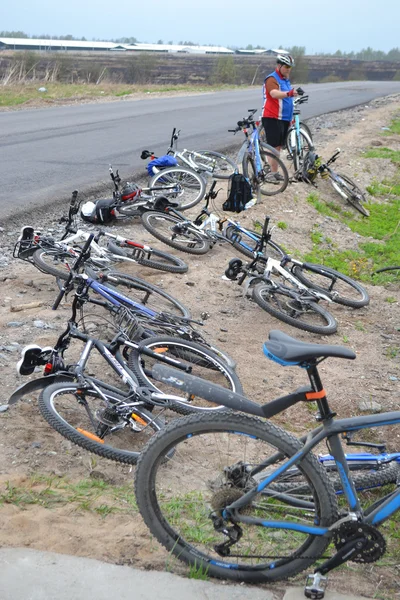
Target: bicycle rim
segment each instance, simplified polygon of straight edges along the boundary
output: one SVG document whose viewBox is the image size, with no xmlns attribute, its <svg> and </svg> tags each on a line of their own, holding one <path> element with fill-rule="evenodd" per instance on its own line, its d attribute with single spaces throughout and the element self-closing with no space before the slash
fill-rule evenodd
<svg viewBox="0 0 400 600">
<path fill-rule="evenodd" d="M 180 366 L 190 369 L 191 374 L 221 386 L 226 389 L 241 393 L 242 389 L 239 379 L 234 370 L 229 367 L 222 356 L 216 354 L 208 348 L 202 345 L 172 337 L 158 337 L 145 339 L 139 345 L 139 349 L 132 349 L 129 358 L 129 365 L 131 369 L 141 381 L 146 381 L 151 388 L 157 391 L 182 397 L 183 403 L 172 407 L 182 414 L 199 411 L 213 412 L 226 409 L 224 406 L 213 404 L 201 398 L 182 392 L 163 382 L 159 382 L 153 379 L 151 374 L 152 368 L 159 361 L 155 358 L 144 354 L 142 349 L 150 349 L 161 357 L 165 357 L 179 361 Z"/>
</svg>

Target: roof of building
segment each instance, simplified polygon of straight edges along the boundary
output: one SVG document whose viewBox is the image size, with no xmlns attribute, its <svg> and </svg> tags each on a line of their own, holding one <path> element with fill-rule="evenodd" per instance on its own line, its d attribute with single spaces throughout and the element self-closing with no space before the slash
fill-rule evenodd
<svg viewBox="0 0 400 600">
<path fill-rule="evenodd" d="M 19 46 L 37 48 L 36 47 L 61 49 L 66 48 L 75 49 L 95 49 L 114 50 L 118 49 L 125 50 L 167 52 L 207 53 L 224 53 L 233 54 L 234 51 L 224 47 L 216 46 L 179 45 L 169 44 L 152 44 L 142 43 L 128 44 L 100 41 L 87 41 L 73 40 L 18 38 L 12 38 L 0 37 L 0 44 L 13 47 Z"/>
</svg>

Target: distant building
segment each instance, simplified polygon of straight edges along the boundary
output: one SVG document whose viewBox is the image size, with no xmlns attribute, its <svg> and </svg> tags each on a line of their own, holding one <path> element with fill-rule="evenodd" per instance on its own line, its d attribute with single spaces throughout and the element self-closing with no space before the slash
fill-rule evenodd
<svg viewBox="0 0 400 600">
<path fill-rule="evenodd" d="M 143 44 L 139 43 L 131 44 L 123 44 L 111 42 L 91 41 L 65 40 L 34 39 L 22 38 L 0 38 L 0 50 L 23 50 L 52 51 L 124 51 L 168 53 L 214 54 L 234 54 L 234 51 L 224 47 L 216 46 L 175 45 L 165 44 Z"/>
</svg>

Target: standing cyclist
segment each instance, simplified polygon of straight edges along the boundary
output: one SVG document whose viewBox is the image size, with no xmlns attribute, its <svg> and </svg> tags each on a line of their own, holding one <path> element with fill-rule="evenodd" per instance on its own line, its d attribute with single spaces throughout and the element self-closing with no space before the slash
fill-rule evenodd
<svg viewBox="0 0 400 600">
<path fill-rule="evenodd" d="M 262 122 L 266 135 L 266 142 L 279 152 L 284 145 L 288 129 L 293 116 L 293 97 L 298 95 L 297 91 L 290 84 L 289 77 L 291 68 L 295 65 L 294 60 L 289 54 L 279 54 L 277 57 L 277 66 L 274 72 L 267 76 L 264 82 L 263 91 L 264 101 L 262 115 Z M 271 159 L 270 163 L 271 169 L 270 177 L 281 181 L 283 178 L 278 171 L 278 166 L 276 162 Z"/>
</svg>

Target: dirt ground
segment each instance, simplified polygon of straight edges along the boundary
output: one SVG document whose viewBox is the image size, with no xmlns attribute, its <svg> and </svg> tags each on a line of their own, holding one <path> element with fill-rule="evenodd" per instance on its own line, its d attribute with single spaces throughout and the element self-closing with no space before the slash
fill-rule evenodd
<svg viewBox="0 0 400 600">
<path fill-rule="evenodd" d="M 190 266 L 185 275 L 171 275 L 139 268 L 137 274 L 162 287 L 177 297 L 191 309 L 194 318 L 199 318 L 202 312 L 210 313 L 202 330 L 213 343 L 228 351 L 237 362 L 237 370 L 247 395 L 261 404 L 307 383 L 301 369 L 283 368 L 267 360 L 261 350 L 270 329 L 279 329 L 302 340 L 346 345 L 356 352 L 357 360 L 349 362 L 331 359 L 322 364 L 321 373 L 333 409 L 342 417 L 359 414 L 361 401 L 377 401 L 383 411 L 400 410 L 400 315 L 399 311 L 400 285 L 367 286 L 371 300 L 369 306 L 356 310 L 337 305 L 329 307 L 339 323 L 337 334 L 323 338 L 290 327 L 274 319 L 245 297 L 237 283 L 221 279 L 227 263 L 236 254 L 231 246 L 220 244 L 203 257 L 179 254 Z M 40 493 L 50 485 L 57 490 L 85 479 L 100 480 L 112 485 L 130 487 L 133 476 L 132 468 L 108 462 L 74 446 L 51 429 L 39 414 L 36 397 L 32 394 L 0 415 L 0 542 L 1 546 L 26 547 L 94 558 L 146 569 L 171 569 L 184 575 L 186 568 L 172 559 L 151 537 L 131 501 L 117 499 L 118 511 L 94 510 L 110 502 L 101 490 L 90 508 L 70 495 L 64 502 L 46 503 Z M 0 271 L 1 290 L 0 309 L 0 364 L 2 376 L 0 403 L 5 404 L 11 392 L 25 381 L 14 372 L 21 348 L 28 343 L 52 345 L 69 314 L 68 302 L 53 313 L 51 306 L 57 292 L 54 280 L 27 264 L 10 259 L 10 252 L 20 229 L 14 224 L 2 228 L 1 243 L 5 258 Z M 400 109 L 400 100 L 398 96 L 310 121 L 321 156 L 329 157 L 338 146 L 344 150 L 336 165 L 364 188 L 374 180 L 390 175 L 394 168 L 389 161 L 363 158 L 360 152 L 371 145 L 384 145 L 399 150 L 400 140 L 394 136 L 382 138 L 382 129 Z M 362 238 L 336 220 L 321 215 L 305 200 L 313 188 L 297 182 L 277 197 L 263 199 L 261 204 L 240 215 L 239 221 L 250 228 L 267 214 L 271 216 L 271 223 L 286 222 L 287 229 L 274 229 L 274 239 L 298 256 L 312 248 L 309 229 L 316 227 L 327 245 L 356 249 Z M 387 599 L 400 596 L 399 567 L 391 562 L 385 566 L 345 567 L 332 574 L 329 589 Z M 298 435 L 310 428 L 311 413 L 304 407 L 295 406 L 273 420 Z M 138 224 L 113 228 L 155 246 L 163 247 Z M 391 450 L 399 450 L 400 431 L 400 427 L 374 432 L 374 439 L 386 439 Z M 322 199 L 343 203 L 327 182 L 321 182 L 317 191 Z M 273 585 L 277 600 L 281 598 L 286 585 Z M 16 311 L 21 304 L 40 303 L 40 307 Z M 220 207 L 227 193 L 223 187 L 215 203 Z"/>
</svg>

